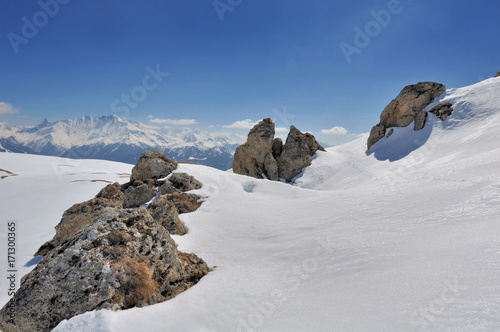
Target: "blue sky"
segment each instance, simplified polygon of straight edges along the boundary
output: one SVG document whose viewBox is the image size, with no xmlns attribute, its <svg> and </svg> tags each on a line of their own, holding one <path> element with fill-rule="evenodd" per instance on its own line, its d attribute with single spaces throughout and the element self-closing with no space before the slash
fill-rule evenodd
<svg viewBox="0 0 500 332">
<path fill-rule="evenodd" d="M 146 1 L 126 0 L 51 0 L 31 1 L 3 1 L 0 20 L 0 121 L 20 125 L 34 125 L 46 118 L 51 121 L 88 115 L 95 116 L 113 114 L 149 124 L 174 128 L 183 126 L 198 127 L 214 131 L 232 131 L 246 133 L 251 122 L 270 116 L 281 129 L 293 124 L 302 130 L 311 132 L 332 144 L 351 139 L 357 134 L 367 132 L 378 122 L 380 113 L 405 85 L 423 81 L 437 81 L 450 88 L 473 84 L 500 71 L 500 45 L 498 41 L 500 5 L 498 1 L 472 1 L 384 0 L 380 1 L 268 0 L 150 0 Z"/>
</svg>

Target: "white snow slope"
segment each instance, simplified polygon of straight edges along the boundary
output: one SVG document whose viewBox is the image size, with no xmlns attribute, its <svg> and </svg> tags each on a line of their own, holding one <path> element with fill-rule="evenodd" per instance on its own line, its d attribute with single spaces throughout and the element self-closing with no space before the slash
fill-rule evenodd
<svg viewBox="0 0 500 332">
<path fill-rule="evenodd" d="M 191 173 L 203 183 L 203 188 L 195 192 L 207 198 L 198 211 L 180 216 L 190 230 L 186 236 L 174 236 L 180 250 L 197 253 L 214 269 L 195 286 L 172 300 L 152 306 L 116 312 L 104 311 L 90 312 L 60 323 L 54 331 L 416 331 L 499 331 L 500 324 L 500 78 L 484 81 L 469 87 L 448 90 L 430 106 L 447 101 L 454 103 L 455 113 L 444 123 L 430 113 L 425 129 L 415 133 L 411 128 L 398 128 L 392 136 L 379 142 L 366 154 L 366 137 L 319 153 L 313 162 L 295 181 L 293 185 L 250 178 L 202 166 L 182 164 L 177 170 Z M 28 155 L 0 154 L 0 168 L 19 174 L 0 180 L 0 204 L 3 221 L 18 220 L 18 261 L 21 266 L 31 259 L 30 254 L 54 235 L 53 229 L 65 208 L 95 195 L 103 184 L 88 182 L 70 182 L 76 179 L 103 179 L 126 182 L 116 174 L 130 171 L 131 165 L 85 160 L 71 169 L 71 173 L 55 175 L 51 165 L 65 163 L 63 159 Z M 9 298 L 3 290 L 0 299 L 4 304 Z M 26 274 L 33 266 L 20 270 Z M 1 289 L 7 289 L 3 277 Z M 5 258 L 1 258 L 5 270 Z"/>
</svg>

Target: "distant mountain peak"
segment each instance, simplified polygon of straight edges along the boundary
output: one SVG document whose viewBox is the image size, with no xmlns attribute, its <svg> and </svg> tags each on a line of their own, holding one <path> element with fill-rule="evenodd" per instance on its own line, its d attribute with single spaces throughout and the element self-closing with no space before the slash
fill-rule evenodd
<svg viewBox="0 0 500 332">
<path fill-rule="evenodd" d="M 193 160 L 204 160 L 203 164 L 222 169 L 230 168 L 234 151 L 239 142 L 237 140 L 212 134 L 198 128 L 190 129 L 174 130 L 167 132 L 155 127 L 123 119 L 115 114 L 95 117 L 86 115 L 82 117 L 51 122 L 46 119 L 36 127 L 13 127 L 5 124 L 0 132 L 0 144 L 3 150 L 84 159 L 91 158 L 125 162 L 134 164 L 142 153 L 146 150 L 157 150 L 162 151 L 172 159 L 184 161 Z"/>
<path fill-rule="evenodd" d="M 39 125 L 36 126 L 40 128 L 49 126 L 51 124 L 47 119 L 46 117 Z"/>
</svg>

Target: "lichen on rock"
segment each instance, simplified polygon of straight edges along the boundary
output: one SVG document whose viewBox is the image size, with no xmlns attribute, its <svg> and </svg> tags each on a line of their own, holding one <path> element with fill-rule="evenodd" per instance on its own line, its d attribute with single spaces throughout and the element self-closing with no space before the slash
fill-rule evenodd
<svg viewBox="0 0 500 332">
<path fill-rule="evenodd" d="M 140 205 L 151 200 L 164 182 L 160 179 L 169 175 L 175 168 L 176 164 L 159 152 L 146 152 L 141 157 L 128 183 L 121 185 L 116 183 L 106 186 L 93 199 L 74 205 L 64 212 L 62 219 L 56 227 L 56 235 L 38 250 L 37 255 L 44 256 L 33 270 L 22 278 L 20 287 L 14 295 L 16 306 L 15 325 L 10 318 L 6 305 L 0 311 L 0 327 L 4 332 L 23 331 L 50 331 L 61 321 L 85 312 L 100 309 L 118 310 L 149 305 L 168 300 L 197 283 L 209 270 L 205 262 L 193 253 L 180 252 L 170 234 L 185 235 L 186 229 L 177 214 L 191 212 L 201 206 L 200 198 L 195 194 L 181 192 L 201 187 L 201 183 L 193 177 L 185 173 L 177 173 L 172 182 L 180 191 L 161 196 L 145 208 Z"/>
</svg>

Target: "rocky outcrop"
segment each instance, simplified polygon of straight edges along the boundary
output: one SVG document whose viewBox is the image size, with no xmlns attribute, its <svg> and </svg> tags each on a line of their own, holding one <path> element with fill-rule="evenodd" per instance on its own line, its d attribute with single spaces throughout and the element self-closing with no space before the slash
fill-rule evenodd
<svg viewBox="0 0 500 332">
<path fill-rule="evenodd" d="M 4 332 L 17 331 L 51 331 L 60 321 L 91 310 L 106 309 L 117 310 L 144 306 L 168 300 L 193 285 L 209 271 L 207 266 L 197 255 L 181 253 L 176 249 L 176 245 L 165 228 L 154 220 L 144 208 L 138 209 L 121 209 L 105 212 L 91 224 L 79 231 L 69 240 L 62 243 L 49 252 L 38 264 L 36 268 L 23 278 L 21 285 L 14 297 L 16 304 L 16 312 L 15 325 L 8 323 L 9 319 L 4 309 L 0 313 L 0 327 Z"/>
<path fill-rule="evenodd" d="M 21 280 L 21 284 L 13 299 L 16 304 L 15 326 L 11 321 L 6 306 L 0 311 L 0 329 L 6 332 L 15 331 L 50 331 L 62 320 L 91 310 L 104 309 L 116 310 L 148 305 L 168 300 L 193 285 L 209 271 L 207 265 L 194 254 L 179 252 L 170 234 L 184 235 L 187 231 L 179 218 L 179 213 L 194 212 L 201 204 L 200 199 L 196 194 L 182 192 L 202 187 L 201 183 L 186 173 L 173 173 L 169 182 L 177 192 L 162 195 L 157 191 L 167 182 L 159 179 L 169 176 L 173 165 L 159 152 L 147 152 L 142 155 L 128 183 L 121 185 L 117 183 L 108 185 L 91 200 L 73 205 L 64 214 L 56 229 L 56 234 L 53 239 L 42 246 L 36 254 L 44 256 L 34 269 Z M 154 196 L 160 196 L 145 207 L 139 206 L 150 201 Z"/>
<path fill-rule="evenodd" d="M 267 177 L 267 171 L 265 168 L 265 161 L 268 154 L 272 154 L 272 148 L 275 132 L 275 127 L 273 121 L 269 118 L 268 118 L 261 121 L 250 130 L 247 138 L 247 142 L 237 147 L 234 157 L 232 167 L 234 173 L 251 176 L 257 178 L 262 178 L 265 174 Z"/>
<path fill-rule="evenodd" d="M 379 124 L 373 127 L 370 133 L 367 144 L 368 150 L 377 142 L 386 135 L 386 129 L 394 127 L 405 127 L 414 122 L 414 130 L 421 130 L 425 125 L 427 114 L 424 109 L 445 91 L 445 86 L 441 84 L 432 82 L 421 82 L 416 84 L 407 86 L 401 91 L 397 97 L 388 104 L 381 114 Z"/>
<path fill-rule="evenodd" d="M 177 166 L 177 163 L 167 157 L 163 153 L 156 151 L 145 151 L 140 157 L 137 163 L 132 170 L 131 181 L 140 180 L 142 181 L 150 179 L 157 179 L 165 177 L 171 173 Z"/>
<path fill-rule="evenodd" d="M 289 182 L 296 176 L 302 172 L 303 168 L 309 166 L 311 162 L 311 158 L 316 152 L 318 149 L 324 151 L 324 149 L 315 139 L 312 135 L 308 133 L 305 134 L 292 125 L 291 127 L 285 143 L 283 146 L 281 154 L 277 156 L 278 168 L 279 177 L 284 179 Z"/>
<path fill-rule="evenodd" d="M 452 104 L 450 103 L 442 103 L 432 108 L 429 112 L 435 115 L 444 122 L 453 112 Z"/>
<path fill-rule="evenodd" d="M 262 178 L 266 177 L 271 180 L 278 180 L 281 178 L 288 182 L 302 171 L 303 168 L 309 166 L 311 162 L 311 157 L 319 150 L 326 151 L 316 140 L 312 134 L 308 133 L 303 133 L 292 125 L 285 144 L 278 138 L 274 138 L 275 129 L 274 124 L 271 119 L 264 119 L 253 128 L 248 135 L 247 142 L 237 148 L 233 162 L 233 172 L 239 174 Z"/>
</svg>

